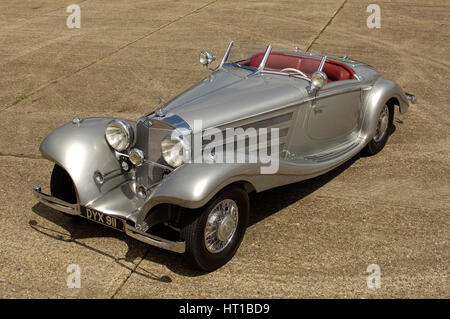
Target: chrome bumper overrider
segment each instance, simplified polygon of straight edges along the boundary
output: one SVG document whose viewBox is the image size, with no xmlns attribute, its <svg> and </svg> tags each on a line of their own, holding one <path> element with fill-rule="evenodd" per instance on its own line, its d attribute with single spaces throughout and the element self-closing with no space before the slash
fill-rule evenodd
<svg viewBox="0 0 450 319">
<path fill-rule="evenodd" d="M 68 214 L 75 215 L 79 215 L 80 210 L 79 209 L 79 205 L 77 204 L 71 204 L 54 197 L 45 193 L 41 192 L 41 188 L 39 185 L 35 185 L 34 187 L 33 185 L 33 192 L 36 198 L 42 203 L 54 209 Z"/>
<path fill-rule="evenodd" d="M 409 102 L 411 102 L 411 104 L 416 104 L 417 100 L 417 97 L 414 95 L 410 93 L 405 92 L 405 95 Z"/>
<path fill-rule="evenodd" d="M 185 253 L 185 242 L 177 241 L 172 241 L 164 239 L 160 237 L 143 232 L 129 225 L 125 222 L 125 227 L 124 232 L 129 236 L 147 244 L 175 252 L 180 253 Z M 78 215 L 84 217 L 80 213 L 80 208 L 79 204 L 71 204 L 50 195 L 43 193 L 40 186 L 36 185 L 33 188 L 33 192 L 36 198 L 42 203 L 56 210 L 72 215 Z"/>
<path fill-rule="evenodd" d="M 140 231 L 133 227 L 125 223 L 125 233 L 129 236 L 135 239 L 150 245 L 154 246 L 179 253 L 185 253 L 185 242 L 177 241 L 171 241 Z"/>
</svg>

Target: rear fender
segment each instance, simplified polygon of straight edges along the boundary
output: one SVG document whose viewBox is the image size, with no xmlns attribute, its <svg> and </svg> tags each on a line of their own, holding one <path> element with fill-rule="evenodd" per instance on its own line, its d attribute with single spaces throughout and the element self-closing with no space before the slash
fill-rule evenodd
<svg viewBox="0 0 450 319">
<path fill-rule="evenodd" d="M 376 132 L 378 116 L 384 106 L 389 100 L 394 99 L 395 103 L 399 105 L 399 110 L 401 114 L 406 113 L 409 107 L 409 104 L 406 95 L 400 86 L 394 82 L 380 77 L 375 83 L 364 99 L 364 118 L 362 126 L 362 132 L 367 140 L 371 140 Z"/>
</svg>

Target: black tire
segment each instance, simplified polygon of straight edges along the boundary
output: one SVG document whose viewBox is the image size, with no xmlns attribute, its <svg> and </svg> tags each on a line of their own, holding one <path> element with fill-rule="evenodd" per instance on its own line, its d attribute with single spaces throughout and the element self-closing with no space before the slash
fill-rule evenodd
<svg viewBox="0 0 450 319">
<path fill-rule="evenodd" d="M 224 190 L 217 195 L 194 216 L 191 221 L 188 221 L 181 230 L 181 238 L 185 240 L 186 244 L 186 253 L 193 264 L 200 269 L 209 272 L 219 268 L 228 262 L 235 254 L 241 243 L 245 233 L 248 222 L 250 210 L 250 206 L 247 193 L 244 189 L 237 187 L 232 187 Z M 214 208 L 220 203 L 229 198 L 236 203 L 238 210 L 238 220 L 236 229 L 231 237 L 229 242 L 222 251 L 214 253 L 209 251 L 205 243 L 205 229 L 208 217 Z M 185 212 L 185 214 L 195 214 L 195 212 Z"/>
<path fill-rule="evenodd" d="M 70 176 L 66 171 L 66 170 L 59 166 L 60 165 L 55 164 L 52 172 L 51 177 L 50 185 L 51 195 L 57 198 L 67 202 L 73 204 L 77 203 L 77 197 L 75 188 L 72 180 Z M 66 215 L 72 217 L 75 216 L 66 213 L 62 213 Z"/>
<path fill-rule="evenodd" d="M 364 150 L 364 153 L 370 156 L 376 154 L 382 150 L 386 144 L 392 131 L 393 126 L 394 114 L 394 104 L 390 102 L 387 102 L 386 105 L 388 109 L 389 118 L 388 121 L 388 125 L 386 133 L 382 138 L 381 140 L 377 141 L 376 142 L 375 137 L 367 144 Z"/>
</svg>

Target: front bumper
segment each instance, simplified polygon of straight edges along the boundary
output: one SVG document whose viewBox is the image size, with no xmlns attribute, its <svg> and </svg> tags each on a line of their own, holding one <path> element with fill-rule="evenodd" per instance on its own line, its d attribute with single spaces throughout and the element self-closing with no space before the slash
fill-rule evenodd
<svg viewBox="0 0 450 319">
<path fill-rule="evenodd" d="M 139 230 L 130 225 L 125 221 L 124 222 L 125 227 L 124 230 L 125 234 L 135 239 L 150 245 L 154 246 L 171 251 L 179 253 L 184 253 L 186 249 L 184 241 L 171 241 Z M 59 199 L 53 196 L 43 193 L 39 185 L 35 185 L 33 188 L 33 192 L 36 198 L 42 203 L 47 206 L 59 211 L 63 212 L 67 214 L 79 216 L 84 217 L 80 212 L 80 204 L 72 204 Z"/>
</svg>

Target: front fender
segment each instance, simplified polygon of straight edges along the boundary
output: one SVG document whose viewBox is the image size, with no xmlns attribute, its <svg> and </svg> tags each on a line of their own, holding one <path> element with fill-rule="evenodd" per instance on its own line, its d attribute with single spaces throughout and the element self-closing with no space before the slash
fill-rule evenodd
<svg viewBox="0 0 450 319">
<path fill-rule="evenodd" d="M 138 224 L 144 220 L 146 215 L 151 209 L 159 204 L 168 203 L 187 208 L 195 209 L 203 206 L 215 195 L 223 188 L 235 182 L 242 182 L 252 188 L 255 176 L 260 175 L 259 170 L 261 166 L 254 164 L 224 164 L 187 164 L 180 167 L 167 176 L 152 192 L 150 196 L 141 210 L 142 214 L 138 217 Z"/>
<path fill-rule="evenodd" d="M 394 82 L 381 77 L 375 82 L 375 83 L 364 99 L 364 118 L 362 126 L 362 131 L 368 140 L 372 139 L 376 132 L 377 122 L 378 116 L 382 108 L 389 100 L 393 98 L 399 106 L 400 114 L 406 113 L 409 107 L 408 101 L 404 92 L 400 86 Z"/>
<path fill-rule="evenodd" d="M 119 163 L 115 156 L 114 152 L 107 143 L 104 134 L 107 123 L 112 119 L 110 118 L 89 118 L 84 120 L 79 124 L 68 123 L 56 129 L 49 134 L 40 145 L 40 151 L 44 157 L 56 163 L 65 169 L 71 177 L 77 191 L 78 200 L 81 205 L 85 205 L 97 198 L 103 193 L 106 193 L 126 181 L 126 176 L 121 172 Z M 105 174 L 106 173 L 116 171 L 116 172 L 107 177 L 103 185 L 97 185 L 93 178 L 93 173 L 98 170 Z M 133 122 L 128 122 L 132 125 L 137 125 Z"/>
</svg>

